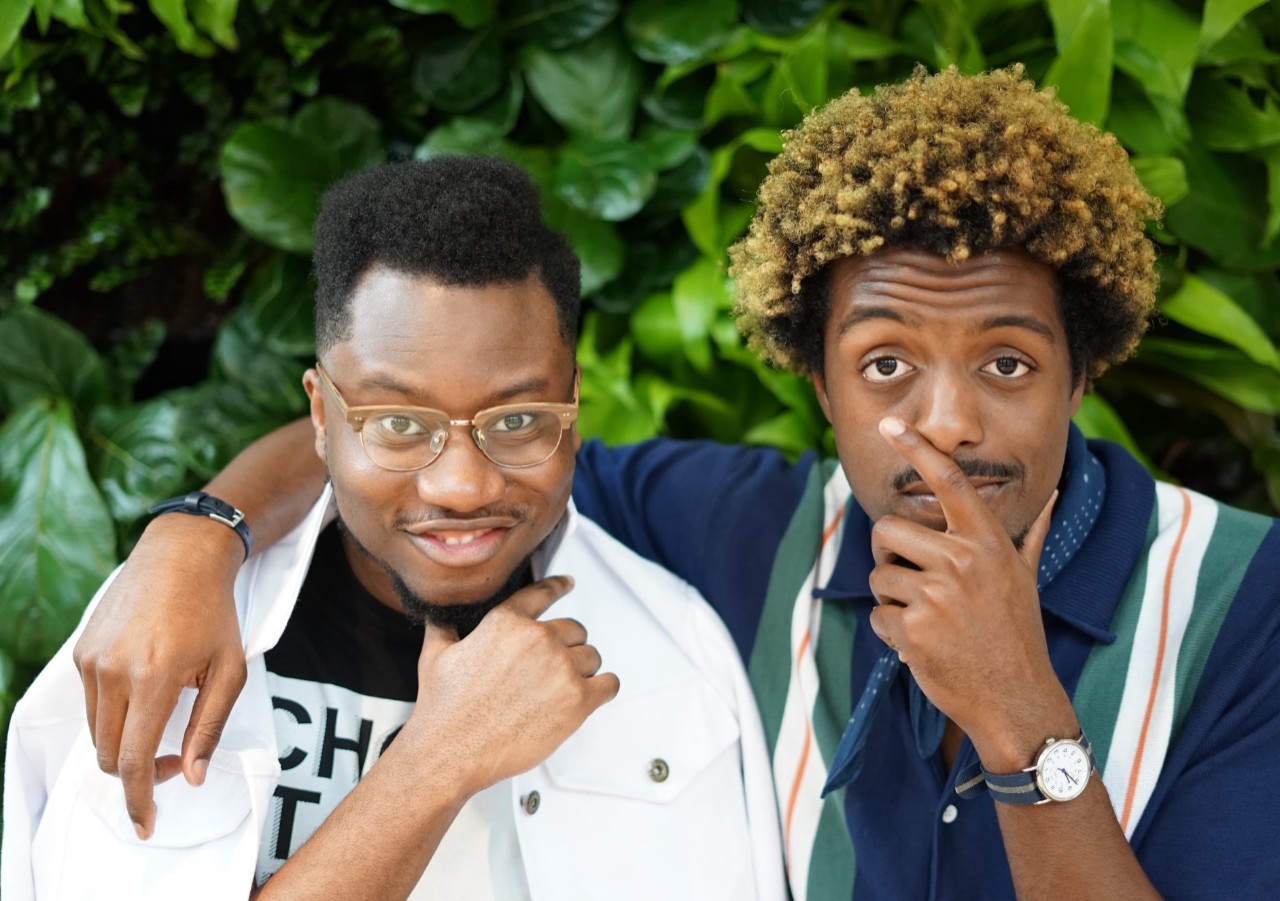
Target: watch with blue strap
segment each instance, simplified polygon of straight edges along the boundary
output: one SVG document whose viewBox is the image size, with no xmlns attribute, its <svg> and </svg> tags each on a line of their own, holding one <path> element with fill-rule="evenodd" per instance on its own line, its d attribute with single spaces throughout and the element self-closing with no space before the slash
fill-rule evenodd
<svg viewBox="0 0 1280 901">
<path fill-rule="evenodd" d="M 993 774 L 982 768 L 980 763 L 974 763 L 958 775 L 955 791 L 965 799 L 977 796 L 985 786 L 995 800 L 1010 804 L 1027 805 L 1070 801 L 1081 795 L 1086 788 L 1094 768 L 1093 750 L 1082 731 L 1078 739 L 1063 739 L 1049 738 L 1039 752 L 1034 765 L 1012 774 Z"/>
<path fill-rule="evenodd" d="M 226 525 L 237 533 L 244 544 L 246 560 L 250 554 L 253 544 L 252 532 L 241 511 L 228 503 L 203 491 L 194 491 L 184 496 L 180 496 L 161 501 L 147 510 L 152 514 L 161 514 L 175 512 L 204 516 Z"/>
</svg>

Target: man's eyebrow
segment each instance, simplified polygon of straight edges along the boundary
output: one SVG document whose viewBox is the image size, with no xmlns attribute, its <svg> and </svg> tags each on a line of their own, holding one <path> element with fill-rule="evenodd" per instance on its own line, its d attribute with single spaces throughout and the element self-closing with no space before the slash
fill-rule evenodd
<svg viewBox="0 0 1280 901">
<path fill-rule="evenodd" d="M 488 405 L 495 406 L 522 395 L 533 394 L 545 394 L 550 387 L 547 379 L 535 376 L 507 386 L 491 395 L 488 400 Z M 363 380 L 362 385 L 368 389 L 379 389 L 398 394 L 408 398 L 406 406 L 432 407 L 419 401 L 420 389 L 414 388 L 387 375 L 375 374 Z"/>
<path fill-rule="evenodd" d="M 882 306 L 855 306 L 841 319 L 837 325 L 836 337 L 840 337 L 855 326 L 869 320 L 884 319 L 908 325 L 918 325 L 918 320 L 890 307 Z"/>
<path fill-rule="evenodd" d="M 1051 344 L 1057 344 L 1057 335 L 1050 327 L 1035 317 L 1012 314 L 1008 314 L 986 318 L 971 329 L 971 333 L 976 335 L 986 331 L 1008 327 L 1019 328 L 1030 331 L 1045 339 Z"/>
</svg>

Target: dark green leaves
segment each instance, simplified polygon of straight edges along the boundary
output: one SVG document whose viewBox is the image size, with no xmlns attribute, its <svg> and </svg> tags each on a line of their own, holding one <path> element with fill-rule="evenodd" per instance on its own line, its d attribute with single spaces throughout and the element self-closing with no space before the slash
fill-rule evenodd
<svg viewBox="0 0 1280 901">
<path fill-rule="evenodd" d="M 220 162 L 223 189 L 229 212 L 248 232 L 274 246 L 300 253 L 310 252 L 312 239 L 311 231 L 321 194 L 339 177 L 385 159 L 380 128 L 376 120 L 361 107 L 336 99 L 324 99 L 304 107 L 289 125 L 261 122 L 239 125 L 223 147 Z"/>
<path fill-rule="evenodd" d="M 424 99 L 445 111 L 457 113 L 469 110 L 497 94 L 506 79 L 500 38 L 496 30 L 469 32 L 443 29 L 431 38 L 415 60 L 412 77 L 414 89 Z"/>
<path fill-rule="evenodd" d="M 653 193 L 657 178 L 650 157 L 642 146 L 628 141 L 609 141 L 582 139 L 572 143 L 563 149 L 557 174 L 557 193 L 571 205 L 604 220 L 617 221 L 629 218 L 639 210 Z"/>
<path fill-rule="evenodd" d="M 636 54 L 646 61 L 674 65 L 700 58 L 726 41 L 736 25 L 737 12 L 735 0 L 704 0 L 691 4 L 679 4 L 664 0 L 637 0 L 629 5 L 625 14 L 626 31 Z"/>
<path fill-rule="evenodd" d="M 607 139 L 623 139 L 629 134 L 636 105 L 641 89 L 640 65 L 618 33 L 610 29 L 583 43 L 558 51 L 535 45 L 526 46 L 522 59 L 529 89 L 547 112 L 571 135 Z"/>
<path fill-rule="evenodd" d="M 87 470 L 84 453 L 75 430 L 71 408 L 65 401 L 37 397 L 18 409 L 0 429 L 0 620 L 6 624 L 0 632 L 0 647 L 19 661 L 39 662 L 49 658 L 73 629 L 85 605 L 114 564 L 115 536 L 112 520 Z"/>
<path fill-rule="evenodd" d="M 100 358 L 82 335 L 55 317 L 38 309 L 22 307 L 0 321 L 0 391 L 4 399 L 4 409 L 11 409 L 37 397 L 47 396 L 67 399 L 81 415 L 86 415 L 98 403 L 105 399 L 106 373 Z"/>
<path fill-rule="evenodd" d="M 493 16 L 496 0 L 390 0 L 392 5 L 412 12 L 423 14 L 446 13 L 454 18 L 457 23 L 465 28 L 475 28 L 488 22 Z"/>
</svg>

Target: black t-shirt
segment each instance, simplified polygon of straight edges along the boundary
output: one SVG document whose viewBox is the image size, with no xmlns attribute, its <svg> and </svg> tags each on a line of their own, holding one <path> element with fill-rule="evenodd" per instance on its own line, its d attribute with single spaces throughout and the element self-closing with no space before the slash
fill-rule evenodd
<svg viewBox="0 0 1280 901">
<path fill-rule="evenodd" d="M 294 610 L 278 644 L 264 654 L 282 771 L 259 847 L 258 882 L 275 872 L 303 843 L 372 766 L 407 719 L 417 694 L 417 665 L 424 633 L 401 613 L 382 604 L 359 583 L 348 562 L 335 524 L 322 531 Z"/>
</svg>

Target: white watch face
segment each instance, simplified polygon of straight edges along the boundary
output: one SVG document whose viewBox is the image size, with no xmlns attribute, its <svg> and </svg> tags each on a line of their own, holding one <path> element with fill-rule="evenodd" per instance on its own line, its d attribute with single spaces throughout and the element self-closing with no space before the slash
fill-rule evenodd
<svg viewBox="0 0 1280 901">
<path fill-rule="evenodd" d="M 1083 747 L 1075 741 L 1065 740 L 1056 743 L 1044 751 L 1038 764 L 1037 780 L 1041 792 L 1048 798 L 1058 801 L 1065 801 L 1073 799 L 1083 792 L 1090 776 L 1090 760 Z"/>
</svg>

